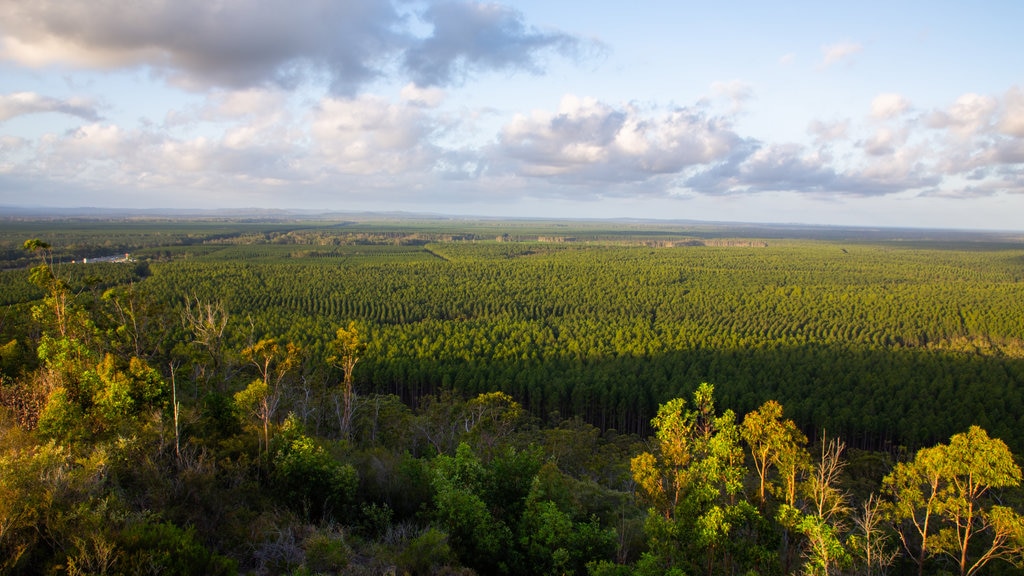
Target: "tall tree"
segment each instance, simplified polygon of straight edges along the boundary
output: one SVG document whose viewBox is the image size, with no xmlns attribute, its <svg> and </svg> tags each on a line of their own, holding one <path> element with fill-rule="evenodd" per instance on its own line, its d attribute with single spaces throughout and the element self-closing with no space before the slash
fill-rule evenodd
<svg viewBox="0 0 1024 576">
<path fill-rule="evenodd" d="M 900 464 L 883 480 L 884 489 L 891 500 L 890 511 L 905 547 L 910 551 L 915 547 L 919 574 L 923 574 L 926 558 L 942 555 L 952 562 L 961 576 L 979 574 L 990 561 L 1000 559 L 1018 566 L 1024 565 L 1024 518 L 1011 508 L 1001 505 L 994 494 L 995 489 L 1020 486 L 1022 474 L 1009 449 L 1001 440 L 990 438 L 985 430 L 973 425 L 967 432 L 954 435 L 948 444 L 919 450 L 913 462 Z"/>
<path fill-rule="evenodd" d="M 937 531 L 938 511 L 940 504 L 940 489 L 943 485 L 942 461 L 944 457 L 941 447 L 919 449 L 913 461 L 898 463 L 890 474 L 883 479 L 883 489 L 889 500 L 888 513 L 893 520 L 902 546 L 917 565 L 919 576 L 924 574 L 925 563 L 932 551 L 930 547 L 932 538 Z"/>
<path fill-rule="evenodd" d="M 201 301 L 197 298 L 186 298 L 181 315 L 182 326 L 193 334 L 193 342 L 206 350 L 210 358 L 211 365 L 209 371 L 203 370 L 203 375 L 208 384 L 211 378 L 217 377 L 219 382 L 225 382 L 220 373 L 224 362 L 224 357 L 223 353 L 225 334 L 228 325 L 229 317 L 223 302 L 214 303 Z"/>
<path fill-rule="evenodd" d="M 837 439 L 833 439 L 826 444 L 823 440 L 820 459 L 805 484 L 805 493 L 807 500 L 807 514 L 799 521 L 799 527 L 807 539 L 805 573 L 826 576 L 836 573 L 840 565 L 847 563 L 851 560 L 840 538 L 846 527 L 844 521 L 850 509 L 848 503 L 849 495 L 840 488 L 839 479 L 845 464 L 841 454 L 845 448 L 844 443 Z"/>
<path fill-rule="evenodd" d="M 246 388 L 235 395 L 236 404 L 255 416 L 261 422 L 263 434 L 262 443 L 264 449 L 269 451 L 270 425 L 282 396 L 282 382 L 287 374 L 299 363 L 301 352 L 300 348 L 291 342 L 281 346 L 275 339 L 264 339 L 243 350 L 242 356 L 257 368 L 260 378 L 253 380 Z"/>
<path fill-rule="evenodd" d="M 353 320 L 345 327 L 338 328 L 335 337 L 329 344 L 330 354 L 327 359 L 329 363 L 342 371 L 343 376 L 341 384 L 341 403 L 339 411 L 339 425 L 341 436 L 346 437 L 350 434 L 354 404 L 353 374 L 354 369 L 366 347 L 362 341 L 356 324 Z"/>
<path fill-rule="evenodd" d="M 715 411 L 712 384 L 700 384 L 694 395 L 694 410 L 686 410 L 683 399 L 675 399 L 661 406 L 651 425 L 655 428 L 656 453 L 645 452 L 632 459 L 631 468 L 640 496 L 651 506 L 646 527 L 653 553 L 662 569 L 682 568 L 707 574 L 738 570 L 738 557 L 763 557 L 760 551 L 752 554 L 741 548 L 751 542 L 738 542 L 736 536 L 747 526 L 756 523 L 757 510 L 738 497 L 746 471 L 738 426 L 731 410 L 719 415 Z"/>
<path fill-rule="evenodd" d="M 67 282 L 57 277 L 53 261 L 52 246 L 39 239 L 31 239 L 24 242 L 23 248 L 38 255 L 41 263 L 30 271 L 30 280 L 46 292 L 46 303 L 53 313 L 54 321 L 54 326 L 61 338 L 69 336 L 72 294 Z"/>
<path fill-rule="evenodd" d="M 857 556 L 859 568 L 858 573 L 867 576 L 871 576 L 875 574 L 884 574 L 886 570 L 895 560 L 899 552 L 897 548 L 891 546 L 889 542 L 889 535 L 885 529 L 884 511 L 881 500 L 873 493 L 861 506 L 857 513 L 853 515 L 852 520 L 856 531 L 850 536 L 850 546 Z"/>
<path fill-rule="evenodd" d="M 750 451 L 759 482 L 758 498 L 760 508 L 764 510 L 770 469 L 774 466 L 781 477 L 783 498 L 786 503 L 794 506 L 799 460 L 796 455 L 806 444 L 806 438 L 792 421 L 782 419 L 783 406 L 774 400 L 769 400 L 756 410 L 747 414 L 742 423 L 741 434 Z"/>
</svg>

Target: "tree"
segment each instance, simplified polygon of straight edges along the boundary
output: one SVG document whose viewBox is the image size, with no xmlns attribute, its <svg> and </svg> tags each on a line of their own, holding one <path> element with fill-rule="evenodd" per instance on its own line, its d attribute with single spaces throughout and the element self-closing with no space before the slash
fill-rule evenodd
<svg viewBox="0 0 1024 576">
<path fill-rule="evenodd" d="M 483 497 L 487 480 L 487 470 L 467 444 L 461 443 L 456 450 L 455 456 L 439 455 L 433 460 L 431 482 L 435 494 L 433 518 L 448 535 L 451 547 L 461 561 L 481 573 L 497 573 L 507 571 L 513 537 L 510 527 L 493 516 Z"/>
<path fill-rule="evenodd" d="M 350 433 L 354 403 L 353 374 L 354 368 L 365 349 L 365 344 L 361 341 L 359 331 L 354 320 L 345 327 L 338 328 L 335 337 L 329 344 L 330 354 L 327 360 L 330 364 L 341 370 L 343 375 L 341 386 L 342 397 L 339 411 L 339 426 L 341 435 L 346 438 Z"/>
<path fill-rule="evenodd" d="M 979 574 L 990 561 L 1000 559 L 1018 566 L 1024 565 L 1024 517 L 1008 507 L 999 504 L 993 493 L 995 489 L 1020 486 L 1022 474 L 1009 449 L 1001 440 L 990 438 L 985 430 L 973 425 L 967 432 L 954 435 L 948 444 L 920 450 L 912 462 L 899 464 L 882 482 L 891 501 L 890 513 L 895 522 L 902 542 L 909 552 L 917 545 L 916 560 L 920 574 L 924 574 L 924 563 L 927 558 L 941 555 L 952 561 L 961 576 Z"/>
<path fill-rule="evenodd" d="M 281 398 L 282 393 L 281 384 L 284 378 L 299 362 L 301 355 L 301 349 L 292 343 L 282 346 L 274 339 L 264 339 L 243 350 L 242 356 L 257 368 L 260 378 L 253 380 L 246 388 L 235 395 L 236 404 L 254 416 L 261 422 L 263 434 L 262 443 L 264 448 L 269 451 L 270 432 L 269 428 Z"/>
<path fill-rule="evenodd" d="M 952 558 L 957 565 L 961 576 L 976 574 L 992 559 L 1004 559 L 1019 565 L 1024 561 L 1024 543 L 1021 539 L 1022 517 L 1009 508 L 986 501 L 986 497 L 993 489 L 1020 485 L 1022 473 L 1008 447 L 1000 439 L 991 439 L 985 431 L 977 426 L 972 426 L 967 433 L 954 435 L 945 450 L 946 458 L 944 469 L 947 482 L 939 511 L 950 525 L 940 531 L 937 549 Z M 972 543 L 981 541 L 987 534 L 987 540 L 978 549 L 980 553 L 975 559 L 969 556 Z"/>
<path fill-rule="evenodd" d="M 694 395 L 694 410 L 685 410 L 685 400 L 674 399 L 661 406 L 651 425 L 655 428 L 656 453 L 645 452 L 632 459 L 631 468 L 639 496 L 651 506 L 646 526 L 652 553 L 661 569 L 684 568 L 690 571 L 712 574 L 718 571 L 730 572 L 741 559 L 748 558 L 751 570 L 764 557 L 756 542 L 742 541 L 738 534 L 754 534 L 759 515 L 754 507 L 742 499 L 737 499 L 746 472 L 739 430 L 731 411 L 716 415 L 712 385 L 705 383 L 699 386 Z"/>
<path fill-rule="evenodd" d="M 839 536 L 845 531 L 844 519 L 849 510 L 848 502 L 849 496 L 839 488 L 839 479 L 845 464 L 841 456 L 846 445 L 837 439 L 833 439 L 827 443 L 822 442 L 821 457 L 805 485 L 805 491 L 810 511 L 800 519 L 797 527 L 807 538 L 805 571 L 809 574 L 820 574 L 826 576 L 833 573 L 837 567 L 850 561 L 849 555 Z"/>
<path fill-rule="evenodd" d="M 851 549 L 856 553 L 861 569 L 860 573 L 869 576 L 876 574 L 884 574 L 886 568 L 892 564 L 898 554 L 898 549 L 892 548 L 889 544 L 889 537 L 884 528 L 884 513 L 881 500 L 873 493 L 862 505 L 859 511 L 852 518 L 856 532 L 849 539 Z"/>
<path fill-rule="evenodd" d="M 741 434 L 750 449 L 754 465 L 759 481 L 759 507 L 764 510 L 766 500 L 765 496 L 770 468 L 775 467 L 782 478 L 783 485 L 782 492 L 784 501 L 790 505 L 795 505 L 795 493 L 800 461 L 797 455 L 806 443 L 806 438 L 791 420 L 782 420 L 783 406 L 774 400 L 769 400 L 756 410 L 747 414 L 742 423 Z"/>
<path fill-rule="evenodd" d="M 186 298 L 181 317 L 183 327 L 193 334 L 193 343 L 202 346 L 210 356 L 211 369 L 205 376 L 208 382 L 211 377 L 218 376 L 223 363 L 223 343 L 229 318 L 223 302 L 213 303 L 208 302 L 203 303 L 196 296 L 194 299 Z"/>
<path fill-rule="evenodd" d="M 932 552 L 930 548 L 930 540 L 936 531 L 937 517 L 940 500 L 940 490 L 943 480 L 942 461 L 944 457 L 941 447 L 919 449 L 913 462 L 900 462 L 883 480 L 883 489 L 889 500 L 887 510 L 895 525 L 897 534 L 904 549 L 917 565 L 919 575 L 923 575 L 926 560 Z"/>
<path fill-rule="evenodd" d="M 23 249 L 38 254 L 40 258 L 40 264 L 31 270 L 29 279 L 47 293 L 46 302 L 52 310 L 54 317 L 54 323 L 61 338 L 68 337 L 70 329 L 69 322 L 70 304 L 72 296 L 68 283 L 57 277 L 53 263 L 52 246 L 38 239 L 31 239 L 24 242 Z"/>
<path fill-rule="evenodd" d="M 472 440 L 476 449 L 482 456 L 487 457 L 495 452 L 498 444 L 509 437 L 523 418 L 524 412 L 520 404 L 514 401 L 512 397 L 502 391 L 481 394 L 465 403 L 463 428 L 468 438 Z"/>
<path fill-rule="evenodd" d="M 358 486 L 358 473 L 352 465 L 340 463 L 333 458 L 311 437 L 305 434 L 298 419 L 292 415 L 282 424 L 281 433 L 274 437 L 272 484 L 274 490 L 284 502 L 310 520 L 316 521 L 333 518 L 342 518 L 350 511 Z"/>
</svg>

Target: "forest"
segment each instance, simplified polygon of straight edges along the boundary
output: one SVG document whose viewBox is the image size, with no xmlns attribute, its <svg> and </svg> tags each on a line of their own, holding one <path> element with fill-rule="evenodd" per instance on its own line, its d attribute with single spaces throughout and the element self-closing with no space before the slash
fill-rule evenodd
<svg viewBox="0 0 1024 576">
<path fill-rule="evenodd" d="M 1024 235 L 913 230 L 820 229 L 641 222 L 353 218 L 344 220 L 196 219 L 10 220 L 0 233 L 0 572 L 4 574 L 919 574 L 1012 574 L 1024 567 L 1024 506 L 1019 458 L 1024 446 Z"/>
</svg>

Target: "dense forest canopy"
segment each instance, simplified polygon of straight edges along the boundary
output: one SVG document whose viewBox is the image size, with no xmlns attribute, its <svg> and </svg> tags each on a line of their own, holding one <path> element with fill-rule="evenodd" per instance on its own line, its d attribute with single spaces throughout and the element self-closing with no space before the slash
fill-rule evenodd
<svg viewBox="0 0 1024 576">
<path fill-rule="evenodd" d="M 1008 235 L 907 231 L 820 230 L 643 223 L 352 219 L 344 221 L 12 221 L 0 235 L 3 318 L 0 331 L 0 399 L 5 446 L 0 492 L 26 504 L 0 509 L 0 542 L 9 572 L 127 573 L 150 561 L 173 571 L 373 573 L 391 566 L 413 574 L 472 569 L 479 573 L 790 573 L 905 573 L 940 569 L 968 575 L 1019 561 L 1015 454 L 1024 453 L 1024 240 Z M 945 497 L 935 522 L 933 539 L 917 525 L 922 505 Z M 964 470 L 989 466 L 982 486 L 954 494 Z M 979 516 L 949 515 L 953 501 L 976 505 Z M 993 457 L 965 465 L 963 455 L 981 446 Z M 982 536 L 956 540 L 969 526 Z"/>
</svg>

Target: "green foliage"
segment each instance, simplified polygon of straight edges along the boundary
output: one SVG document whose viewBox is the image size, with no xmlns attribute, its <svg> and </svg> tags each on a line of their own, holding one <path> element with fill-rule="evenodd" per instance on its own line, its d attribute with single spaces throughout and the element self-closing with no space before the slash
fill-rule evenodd
<svg viewBox="0 0 1024 576">
<path fill-rule="evenodd" d="M 95 365 L 91 364 L 91 353 L 84 350 L 80 343 L 72 339 L 44 339 L 39 350 L 57 385 L 50 393 L 38 419 L 39 432 L 45 437 L 66 440 L 85 439 L 97 434 L 108 435 L 124 429 L 153 410 L 161 408 L 169 395 L 169 391 L 160 374 L 143 360 L 132 357 L 125 366 L 109 353 Z"/>
<path fill-rule="evenodd" d="M 451 548 L 461 562 L 479 571 L 490 573 L 507 572 L 509 564 L 516 564 L 518 559 L 514 557 L 513 534 L 508 525 L 493 515 L 484 497 L 487 480 L 487 470 L 468 445 L 463 443 L 457 448 L 455 457 L 440 455 L 435 458 L 431 483 L 435 493 L 433 518 L 448 535 Z"/>
<path fill-rule="evenodd" d="M 973 426 L 966 432 L 954 435 L 948 443 L 919 450 L 913 461 L 899 464 L 884 480 L 884 488 L 891 502 L 889 511 L 896 524 L 902 542 L 922 571 L 927 560 L 938 555 L 945 556 L 961 576 L 980 573 L 992 559 L 1003 559 L 1015 564 L 1024 563 L 1024 540 L 1020 539 L 1024 516 L 1000 505 L 996 493 L 1000 488 L 1017 487 L 1021 484 L 1022 474 L 1005 442 L 991 438 L 981 427 Z"/>
<path fill-rule="evenodd" d="M 85 413 L 80 404 L 72 399 L 67 390 L 61 386 L 52 391 L 44 408 L 40 414 L 37 425 L 40 435 L 44 438 L 59 439 L 65 441 L 85 438 L 90 434 L 84 417 Z"/>
<path fill-rule="evenodd" d="M 299 424 L 294 418 L 289 418 L 284 425 L 281 432 L 275 439 L 276 447 L 273 452 L 272 488 L 282 501 L 297 512 L 312 520 L 320 520 L 346 517 L 351 511 L 358 485 L 358 472 L 350 465 L 341 463 L 333 458 L 312 438 L 303 433 Z"/>
<path fill-rule="evenodd" d="M 587 562 L 613 558 L 616 548 L 616 535 L 613 529 L 602 527 L 595 516 L 584 522 L 576 522 L 553 501 L 531 499 L 524 512 L 520 528 L 520 544 L 523 549 L 525 559 L 534 574 L 585 574 Z"/>
<path fill-rule="evenodd" d="M 694 395 L 694 408 L 688 411 L 682 398 L 663 404 L 652 423 L 655 429 L 657 453 L 645 452 L 634 458 L 631 464 L 639 495 L 652 506 L 645 527 L 652 553 L 665 568 L 675 567 L 710 573 L 714 565 L 725 571 L 743 567 L 750 569 L 764 563 L 765 550 L 757 543 L 756 534 L 763 521 L 754 507 L 738 499 L 746 472 L 743 452 L 739 445 L 740 435 L 734 414 L 728 410 L 719 416 L 715 408 L 712 385 L 705 383 L 700 385 Z"/>
<path fill-rule="evenodd" d="M 422 575 L 435 574 L 440 567 L 450 564 L 453 560 L 454 556 L 448 542 L 448 538 L 445 533 L 435 528 L 428 528 L 412 539 L 398 557 L 399 566 L 413 575 Z"/>
<path fill-rule="evenodd" d="M 184 530 L 168 522 L 142 521 L 128 524 L 118 537 L 120 556 L 111 574 L 136 575 L 146 573 L 154 573 L 183 576 L 196 574 L 219 575 L 229 575 L 237 573 L 237 563 L 228 558 L 212 553 L 197 540 L 194 530 Z"/>
<path fill-rule="evenodd" d="M 305 555 L 304 567 L 315 574 L 339 573 L 343 571 L 349 563 L 351 551 L 341 534 L 329 531 L 317 530 L 306 538 L 303 544 Z"/>
</svg>

